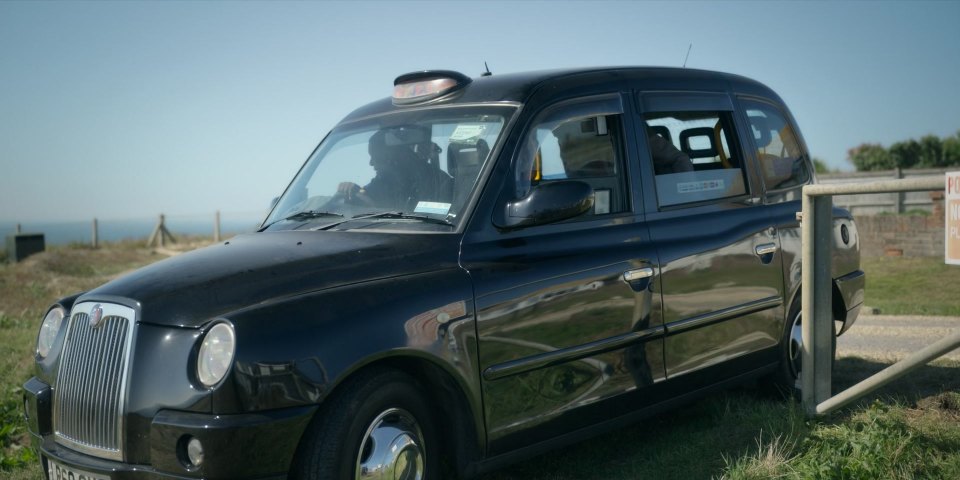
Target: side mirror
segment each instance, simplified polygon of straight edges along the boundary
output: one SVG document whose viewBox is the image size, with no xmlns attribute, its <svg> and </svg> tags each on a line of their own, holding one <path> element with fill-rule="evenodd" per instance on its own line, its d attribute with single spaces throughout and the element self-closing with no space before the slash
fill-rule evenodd
<svg viewBox="0 0 960 480">
<path fill-rule="evenodd" d="M 521 199 L 509 202 L 505 206 L 501 219 L 496 222 L 498 227 L 508 229 L 552 223 L 574 217 L 590 211 L 593 205 L 593 188 L 585 182 L 577 181 L 558 181 L 543 184 L 533 187 L 527 196 Z"/>
</svg>

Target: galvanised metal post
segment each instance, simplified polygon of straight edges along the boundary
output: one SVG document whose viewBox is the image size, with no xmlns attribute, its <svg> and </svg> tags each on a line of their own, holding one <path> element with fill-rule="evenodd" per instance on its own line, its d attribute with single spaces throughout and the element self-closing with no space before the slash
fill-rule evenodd
<svg viewBox="0 0 960 480">
<path fill-rule="evenodd" d="M 802 288 L 801 309 L 802 343 L 801 396 L 805 410 L 810 417 L 816 414 L 816 405 L 830 398 L 832 386 L 833 341 L 831 337 L 834 333 L 831 311 L 832 301 L 832 284 L 831 265 L 833 233 L 832 197 L 807 195 L 805 186 L 802 203 L 803 215 L 801 224 L 802 244 Z"/>
</svg>

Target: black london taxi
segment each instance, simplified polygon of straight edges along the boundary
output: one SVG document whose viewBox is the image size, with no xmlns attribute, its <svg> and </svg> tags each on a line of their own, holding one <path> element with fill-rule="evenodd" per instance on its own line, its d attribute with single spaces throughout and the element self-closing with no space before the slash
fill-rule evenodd
<svg viewBox="0 0 960 480">
<path fill-rule="evenodd" d="M 257 231 L 153 264 L 87 292 L 58 300 L 47 311 L 37 338 L 35 376 L 24 384 L 26 417 L 46 475 L 53 479 L 277 478 L 318 479 L 431 479 L 471 476 L 669 408 L 716 389 L 754 379 L 795 389 L 799 377 L 800 265 L 800 188 L 815 181 L 809 153 L 791 114 L 778 95 L 760 83 L 735 75 L 686 68 L 586 68 L 471 78 L 455 71 L 419 71 L 396 78 L 392 96 L 354 110 L 320 142 Z M 834 208 L 833 315 L 840 334 L 856 320 L 864 295 L 857 230 L 850 213 Z"/>
</svg>

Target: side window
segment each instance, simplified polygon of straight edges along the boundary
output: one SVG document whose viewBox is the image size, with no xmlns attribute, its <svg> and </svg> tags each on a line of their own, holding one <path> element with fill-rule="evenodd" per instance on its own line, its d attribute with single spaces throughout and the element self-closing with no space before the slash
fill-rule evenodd
<svg viewBox="0 0 960 480">
<path fill-rule="evenodd" d="M 582 112 L 566 112 L 571 115 L 556 114 L 545 116 L 527 135 L 525 147 L 517 164 L 517 198 L 522 198 L 533 188 L 541 184 L 567 180 L 577 180 L 588 184 L 594 189 L 594 206 L 591 215 L 601 215 L 628 211 L 628 203 L 622 150 L 623 138 L 621 115 L 617 114 L 586 115 Z"/>
<path fill-rule="evenodd" d="M 660 207 L 713 200 L 739 196 L 747 193 L 746 172 L 733 142 L 732 118 L 729 112 L 659 112 L 647 114 L 644 118 L 650 156 L 654 166 L 658 200 Z"/>
<path fill-rule="evenodd" d="M 793 128 L 778 109 L 768 104 L 749 100 L 740 100 L 746 112 L 751 128 L 753 141 L 764 182 L 769 191 L 803 184 L 809 179 L 809 174 L 802 149 L 801 149 Z"/>
</svg>

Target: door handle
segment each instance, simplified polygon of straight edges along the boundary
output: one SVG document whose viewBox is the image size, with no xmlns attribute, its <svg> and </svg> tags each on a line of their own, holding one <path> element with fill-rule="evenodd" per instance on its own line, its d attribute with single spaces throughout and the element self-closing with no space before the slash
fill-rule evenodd
<svg viewBox="0 0 960 480">
<path fill-rule="evenodd" d="M 650 280 L 654 275 L 654 269 L 650 267 L 645 267 L 637 269 L 625 271 L 622 276 L 623 280 L 628 284 L 633 291 L 638 292 L 644 292 L 650 285 Z"/>
<path fill-rule="evenodd" d="M 778 248 L 775 243 L 764 243 L 766 244 L 756 245 L 755 250 L 756 255 L 761 257 L 772 254 L 776 252 Z"/>
<path fill-rule="evenodd" d="M 638 280 L 645 279 L 652 277 L 654 273 L 653 269 L 649 267 L 634 270 L 630 270 L 623 273 L 623 277 L 624 281 L 628 282 L 633 282 Z"/>
</svg>

